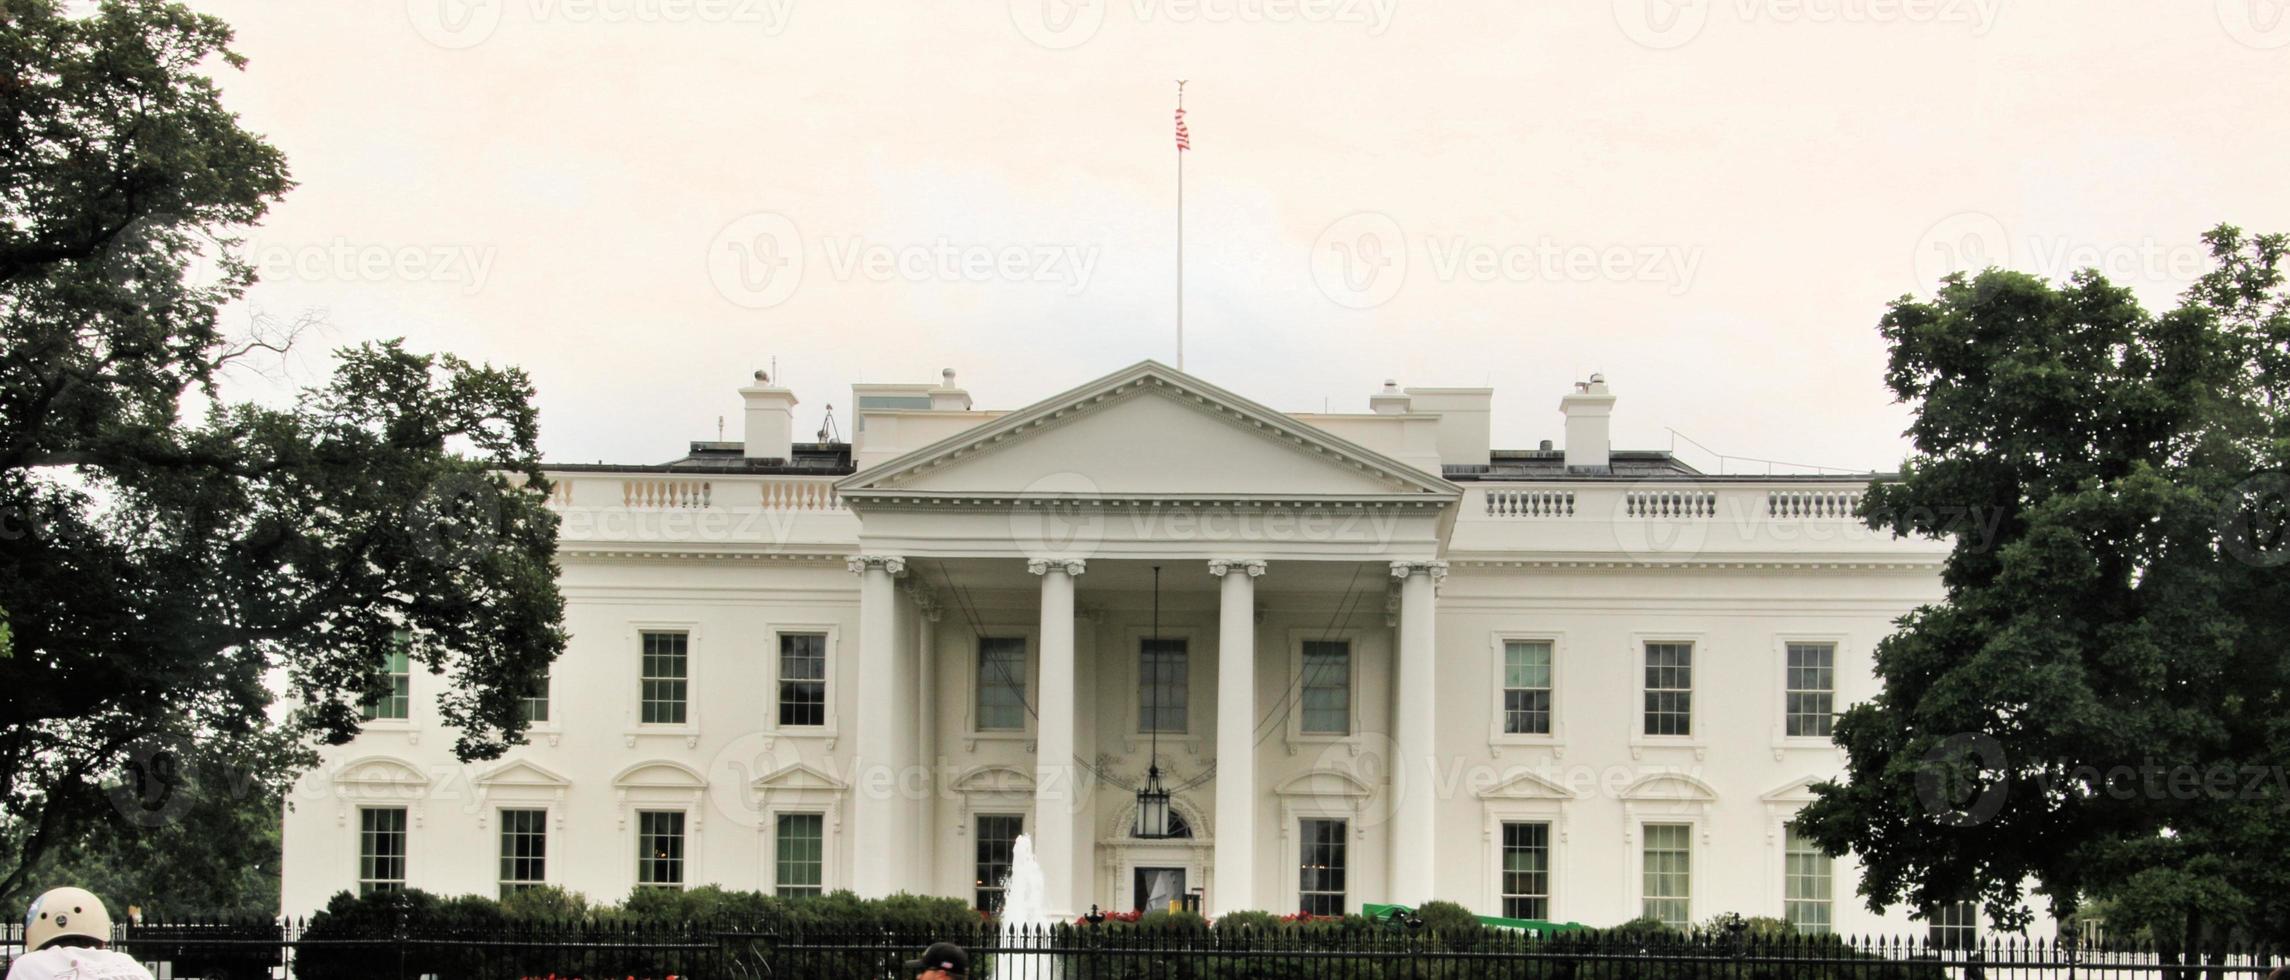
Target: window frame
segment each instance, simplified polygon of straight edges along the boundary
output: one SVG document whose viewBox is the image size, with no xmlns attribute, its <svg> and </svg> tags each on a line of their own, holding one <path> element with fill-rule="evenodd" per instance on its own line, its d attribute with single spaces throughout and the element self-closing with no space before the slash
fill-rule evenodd
<svg viewBox="0 0 2290 980">
<path fill-rule="evenodd" d="M 1696 761 L 1704 761 L 1709 744 L 1709 718 L 1704 709 L 1709 691 L 1706 681 L 1707 672 L 1717 661 L 1718 652 L 1701 631 L 1645 631 L 1632 633 L 1629 640 L 1633 721 L 1630 726 L 1629 745 L 1633 761 L 1640 760 L 1647 749 L 1691 749 Z M 1691 674 L 1688 707 L 1688 735 L 1650 735 L 1645 732 L 1646 661 L 1648 644 L 1688 644 L 1691 648 Z"/>
<path fill-rule="evenodd" d="M 353 850 L 355 862 L 354 877 L 357 887 L 357 894 L 361 897 L 379 892 L 402 892 L 410 888 L 412 810 L 411 806 L 371 806 L 361 805 L 356 808 L 358 822 L 354 831 L 356 844 Z M 367 875 L 369 856 L 367 845 L 369 834 L 388 833 L 368 830 L 367 816 L 379 813 L 396 813 L 398 824 L 394 831 L 399 847 L 396 856 L 398 877 L 394 879 Z M 373 860 L 381 859 L 377 851 Z"/>
<path fill-rule="evenodd" d="M 1633 870 L 1639 917 L 1647 917 L 1647 902 L 1683 900 L 1685 912 L 1678 924 L 1689 927 L 1696 921 L 1694 902 L 1696 893 L 1695 880 L 1698 864 L 1696 843 L 1702 827 L 1695 820 L 1656 818 L 1646 818 L 1636 825 Z M 1685 875 L 1685 894 L 1681 896 L 1655 896 L 1648 894 L 1646 859 L 1651 837 L 1650 831 L 1655 828 L 1676 828 L 1684 833 Z"/>
<path fill-rule="evenodd" d="M 1794 840 L 1802 839 L 1793 817 L 1782 825 L 1780 843 L 1782 859 L 1781 896 L 1781 917 L 1798 933 L 1808 935 L 1827 935 L 1836 933 L 1836 861 L 1816 846 L 1811 850 L 1820 863 L 1823 897 L 1817 900 L 1791 898 L 1790 889 L 1791 883 L 1802 877 L 1809 879 L 1813 876 L 1799 876 L 1791 869 L 1791 860 L 1802 852 L 1793 852 L 1791 845 Z M 1791 911 L 1793 905 L 1816 904 L 1823 908 L 1824 922 L 1819 933 L 1809 932 L 1799 925 Z"/>
<path fill-rule="evenodd" d="M 1294 706 L 1283 723 L 1285 738 L 1292 752 L 1300 745 L 1336 745 L 1358 742 L 1365 731 L 1363 688 L 1363 666 L 1372 650 L 1370 631 L 1348 627 L 1331 630 L 1317 627 L 1300 627 L 1287 631 L 1287 668 L 1281 677 L 1281 690 L 1294 690 Z M 1346 734 L 1316 733 L 1304 731 L 1301 705 L 1305 643 L 1320 641 L 1341 641 L 1349 645 L 1350 669 L 1348 700 L 1349 730 Z M 1266 693 L 1259 687 L 1258 695 Z"/>
<path fill-rule="evenodd" d="M 1835 744 L 1830 736 L 1793 736 L 1788 734 L 1788 713 L 1789 675 L 1788 650 L 1791 645 L 1820 644 L 1831 646 L 1831 723 L 1848 705 L 1844 690 L 1845 668 L 1849 651 L 1855 649 L 1848 635 L 1839 633 L 1788 632 L 1774 635 L 1772 645 L 1771 690 L 1775 699 L 1772 706 L 1772 745 L 1776 760 L 1785 758 L 1787 752 L 1802 750 L 1830 750 L 1842 758 L 1843 749 Z"/>
<path fill-rule="evenodd" d="M 1500 758 L 1503 749 L 1509 747 L 1538 747 L 1554 749 L 1554 756 L 1562 756 L 1566 741 L 1565 735 L 1566 715 L 1564 704 L 1565 666 L 1568 661 L 1566 632 L 1552 630 L 1531 631 L 1496 631 L 1490 635 L 1491 696 L 1488 743 L 1493 754 Z M 1513 643 L 1549 643 L 1551 650 L 1550 681 L 1550 730 L 1547 734 L 1511 733 L 1506 730 L 1507 646 Z"/>
<path fill-rule="evenodd" d="M 1162 738 L 1183 738 L 1192 732 L 1195 713 L 1192 687 L 1196 672 L 1196 649 L 1190 638 L 1183 635 L 1172 635 L 1170 631 L 1162 631 L 1158 638 L 1149 634 L 1137 638 L 1133 648 L 1131 677 L 1135 678 L 1137 689 L 1132 707 L 1135 722 L 1133 736 L 1150 739 L 1156 735 Z M 1148 643 L 1175 644 L 1182 659 L 1183 676 L 1174 688 L 1184 700 L 1181 705 L 1159 704 L 1152 689 L 1160 684 L 1148 685 L 1146 674 L 1147 647 Z M 1167 713 L 1182 710 L 1184 723 L 1174 728 L 1162 728 L 1156 732 L 1145 727 L 1148 708 L 1158 716 L 1157 721 L 1165 721 Z"/>
<path fill-rule="evenodd" d="M 790 807 L 782 810 L 775 810 L 769 815 L 770 839 L 770 893 L 781 899 L 824 896 L 831 890 L 828 869 L 831 864 L 831 827 L 834 821 L 827 811 L 813 808 Z M 809 884 L 789 884 L 784 878 L 783 834 L 785 821 L 792 817 L 817 820 L 818 831 L 817 880 Z M 809 889 L 804 896 L 791 896 L 785 893 L 790 888 Z"/>
<path fill-rule="evenodd" d="M 1351 900 L 1354 871 L 1351 864 L 1353 823 L 1352 818 L 1322 815 L 1304 815 L 1294 817 L 1296 857 L 1297 864 L 1292 866 L 1298 872 L 1290 879 L 1294 884 L 1294 912 L 1306 911 L 1306 896 L 1336 895 L 1337 907 L 1333 913 L 1311 913 L 1315 915 L 1329 914 L 1341 916 L 1353 909 Z M 1304 879 L 1309 859 L 1304 849 L 1315 846 L 1332 846 L 1338 849 L 1338 856 L 1341 860 L 1342 887 L 1335 890 L 1306 890 Z M 1334 824 L 1337 829 L 1332 845 L 1316 844 L 1307 832 L 1307 827 L 1315 823 Z"/>
<path fill-rule="evenodd" d="M 496 808 L 496 844 L 497 888 L 499 897 L 505 900 L 516 892 L 548 884 L 547 874 L 550 812 L 546 806 L 504 805 Z M 538 816 L 538 834 L 521 831 L 513 831 L 524 836 L 537 836 L 541 845 L 541 853 L 534 857 L 512 856 L 509 852 L 511 814 Z M 511 878 L 508 873 L 512 868 L 512 861 L 534 860 L 540 862 L 541 875 L 536 878 Z"/>
<path fill-rule="evenodd" d="M 1549 921 L 1556 921 L 1552 915 L 1556 899 L 1556 857 L 1561 833 L 1555 819 L 1501 819 L 1496 822 L 1492 844 L 1496 862 L 1494 872 L 1497 882 L 1494 907 L 1500 910 L 1503 917 Z M 1543 914 L 1531 916 L 1512 915 L 1509 904 L 1514 895 L 1507 889 L 1509 872 L 1507 861 L 1509 846 L 1509 828 L 1531 826 L 1542 828 L 1543 888 L 1539 896 L 1543 904 Z M 1521 892 L 1520 898 L 1533 897 Z"/>
<path fill-rule="evenodd" d="M 639 807 L 633 809 L 631 825 L 635 866 L 633 876 L 634 888 L 654 888 L 686 890 L 692 886 L 690 871 L 695 863 L 693 852 L 693 815 L 687 807 Z M 678 881 L 671 883 L 644 881 L 645 869 L 651 862 L 664 859 L 647 857 L 645 843 L 647 836 L 646 817 L 671 815 L 677 818 L 677 854 L 674 859 Z"/>
<path fill-rule="evenodd" d="M 838 737 L 839 721 L 836 703 L 839 690 L 838 663 L 841 637 L 839 626 L 831 623 L 787 623 L 773 626 L 768 632 L 770 638 L 767 651 L 766 684 L 769 700 L 768 729 L 776 735 L 787 737 L 812 737 L 832 739 Z M 783 676 L 782 648 L 783 638 L 792 635 L 816 635 L 824 637 L 822 686 L 824 694 L 822 723 L 818 725 L 786 725 L 781 723 L 780 699 Z"/>
<path fill-rule="evenodd" d="M 979 900 L 989 892 L 1006 897 L 1006 889 L 1001 884 L 991 884 L 979 873 L 988 865 L 980 851 L 989 843 L 984 831 L 987 820 L 1016 820 L 1016 829 L 1008 838 L 1008 845 L 1014 849 L 1015 840 L 1026 834 L 1027 815 L 1023 812 L 998 811 L 970 813 L 971 867 L 973 909 L 994 914 L 998 909 L 985 908 Z M 1005 879 L 1008 872 L 1007 867 L 1014 861 L 1014 857 L 1001 863 L 1005 866 Z"/>
<path fill-rule="evenodd" d="M 688 747 L 696 747 L 701 730 L 703 700 L 696 693 L 705 690 L 705 632 L 697 621 L 647 620 L 628 622 L 623 640 L 628 661 L 619 661 L 629 673 L 624 675 L 626 714 L 625 734 L 628 747 L 635 747 L 639 738 L 655 736 L 683 737 Z M 685 634 L 685 715 L 682 723 L 643 723 L 643 635 L 652 632 L 680 632 Z"/>
<path fill-rule="evenodd" d="M 1039 660 L 1038 627 L 1002 626 L 982 624 L 968 634 L 965 676 L 962 682 L 966 697 L 963 704 L 965 735 L 974 751 L 976 740 L 1006 740 L 1031 741 L 1036 735 L 1038 707 L 1034 712 L 1021 709 L 1022 727 L 1017 729 L 980 728 L 978 711 L 984 673 L 983 641 L 987 639 L 1016 639 L 1022 641 L 1025 650 L 1021 660 L 1023 675 L 1017 679 L 1023 686 L 1021 704 L 1030 704 L 1038 689 Z"/>
<path fill-rule="evenodd" d="M 413 727 L 412 710 L 414 702 L 413 691 L 414 663 L 410 654 L 410 639 L 401 641 L 393 635 L 392 646 L 384 665 L 384 673 L 393 678 L 393 693 L 368 704 L 361 702 L 358 707 L 361 728 L 372 727 L 382 729 L 407 729 Z M 395 690 L 402 684 L 403 714 L 385 715 L 380 713 L 381 706 L 399 701 L 401 697 Z M 405 669 L 401 672 L 391 670 L 393 658 L 405 658 Z"/>
<path fill-rule="evenodd" d="M 1197 626 L 1164 626 L 1157 632 L 1162 640 L 1182 640 L 1186 650 L 1186 728 L 1182 731 L 1162 731 L 1157 740 L 1164 745 L 1187 746 L 1196 751 L 1213 722 L 1216 663 L 1204 657 L 1204 635 Z M 1139 689 L 1123 696 L 1121 740 L 1125 751 L 1140 751 L 1156 737 L 1143 729 L 1145 693 L 1141 687 L 1143 642 L 1156 633 L 1150 625 L 1130 625 L 1121 630 L 1123 646 L 1119 661 L 1123 679 Z"/>
</svg>

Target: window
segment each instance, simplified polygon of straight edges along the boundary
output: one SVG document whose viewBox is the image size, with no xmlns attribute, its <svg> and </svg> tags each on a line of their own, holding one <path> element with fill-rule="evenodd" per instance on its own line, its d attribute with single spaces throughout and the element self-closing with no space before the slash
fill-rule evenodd
<svg viewBox="0 0 2290 980">
<path fill-rule="evenodd" d="M 1501 900 L 1503 917 L 1520 919 L 1549 920 L 1549 825 L 1545 823 L 1503 823 L 1501 848 L 1502 864 Z"/>
<path fill-rule="evenodd" d="M 1351 735 L 1351 648 L 1348 640 L 1319 641 L 1307 640 L 1302 645 L 1302 661 L 1300 733 L 1307 735 Z"/>
<path fill-rule="evenodd" d="M 1552 730 L 1552 644 L 1548 641 L 1506 641 L 1504 645 L 1504 733 L 1511 735 L 1549 735 Z"/>
<path fill-rule="evenodd" d="M 1676 928 L 1686 928 L 1690 925 L 1691 825 L 1650 824 L 1643 827 L 1643 917 L 1654 919 Z"/>
<path fill-rule="evenodd" d="M 1024 731 L 1027 710 L 1025 684 L 1025 640 L 1019 637 L 980 637 L 975 718 L 978 731 Z"/>
<path fill-rule="evenodd" d="M 1829 737 L 1832 731 L 1834 696 L 1834 645 L 1822 643 L 1788 643 L 1786 649 L 1785 733 L 1790 737 Z"/>
<path fill-rule="evenodd" d="M 1690 736 L 1692 713 L 1692 643 L 1663 642 L 1645 644 L 1645 669 L 1643 734 L 1649 736 Z"/>
<path fill-rule="evenodd" d="M 684 880 L 685 813 L 678 811 L 639 811 L 638 816 L 638 886 L 644 887 L 680 888 Z"/>
<path fill-rule="evenodd" d="M 1184 734 L 1188 729 L 1189 660 L 1186 641 L 1181 638 L 1148 638 L 1140 640 L 1139 675 L 1139 733 Z"/>
<path fill-rule="evenodd" d="M 359 890 L 361 895 L 402 890 L 406 885 L 407 811 L 403 808 L 361 808 L 360 813 Z"/>
<path fill-rule="evenodd" d="M 500 812 L 500 893 L 504 899 L 517 892 L 542 885 L 546 879 L 546 811 L 537 809 L 505 809 Z"/>
<path fill-rule="evenodd" d="M 781 814 L 777 820 L 776 861 L 776 892 L 779 897 L 797 897 L 816 896 L 823 893 L 824 817 L 819 813 Z"/>
<path fill-rule="evenodd" d="M 640 720 L 644 724 L 680 725 L 687 722 L 688 672 L 688 634 L 680 632 L 647 632 L 642 633 L 641 698 Z"/>
<path fill-rule="evenodd" d="M 1301 819 L 1300 824 L 1301 845 L 1299 897 L 1300 911 L 1312 915 L 1339 916 L 1345 913 L 1347 864 L 1347 822 L 1339 819 Z"/>
<path fill-rule="evenodd" d="M 1831 932 L 1832 858 L 1792 824 L 1786 830 L 1784 884 L 1784 917 L 1797 932 L 1803 934 L 1825 934 Z"/>
<path fill-rule="evenodd" d="M 1941 949 L 1971 949 L 1978 939 L 1978 909 L 1975 902 L 1966 901 L 1941 905 L 1929 915 L 1930 928 L 1929 941 L 1932 946 Z"/>
<path fill-rule="evenodd" d="M 1005 883 L 1011 871 L 1015 841 L 1023 830 L 1023 817 L 1019 815 L 980 815 L 976 818 L 975 907 L 981 911 L 996 912 L 1000 910 Z"/>
<path fill-rule="evenodd" d="M 823 726 L 826 722 L 826 636 L 822 634 L 781 634 L 780 639 L 779 722 L 780 726 Z"/>
<path fill-rule="evenodd" d="M 385 673 L 390 683 L 390 693 L 363 704 L 361 714 L 363 720 L 407 720 L 410 713 L 410 669 L 409 636 L 401 631 L 393 639 L 392 646 L 385 659 Z"/>
<path fill-rule="evenodd" d="M 551 675 L 549 670 L 544 669 L 534 689 L 520 699 L 524 718 L 528 723 L 547 723 L 550 719 L 550 689 Z"/>
</svg>

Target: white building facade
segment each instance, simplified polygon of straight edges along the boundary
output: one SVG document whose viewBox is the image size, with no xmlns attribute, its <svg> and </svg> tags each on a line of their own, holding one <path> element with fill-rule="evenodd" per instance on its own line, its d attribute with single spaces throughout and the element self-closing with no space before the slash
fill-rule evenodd
<svg viewBox="0 0 2290 980">
<path fill-rule="evenodd" d="M 491 763 L 457 764 L 432 704 L 442 679 L 414 671 L 373 722 L 298 786 L 286 827 L 284 911 L 304 914 L 342 890 L 405 887 L 492 895 L 543 882 L 613 901 L 639 885 L 962 896 L 990 908 L 1015 835 L 1033 838 L 1058 912 L 1149 907 L 1192 893 L 1206 910 L 1355 911 L 1369 903 L 1453 900 L 1482 913 L 1610 926 L 1646 914 L 1684 924 L 1735 911 L 1846 933 L 1922 931 L 1905 909 L 1874 916 L 1855 899 L 1853 861 L 1818 856 L 1788 828 L 1792 815 L 1844 761 L 1827 737 L 1834 712 L 1874 694 L 1871 650 L 1899 615 L 1938 597 L 1943 542 L 1890 539 L 1850 517 L 1866 478 L 1709 477 L 1659 452 L 1614 452 L 1606 433 L 1615 398 L 1597 378 L 1562 397 L 1563 448 L 1491 449 L 1492 390 L 1384 387 L 1364 414 L 1287 414 L 1149 361 L 1014 412 L 979 411 L 956 385 L 858 385 L 850 444 L 791 440 L 795 394 L 762 381 L 746 389 L 745 442 L 701 443 L 673 464 L 551 466 L 570 643 L 538 700 L 530 743 Z M 1169 837 L 1136 836 L 1137 789 L 1156 761 L 1176 815 Z"/>
</svg>

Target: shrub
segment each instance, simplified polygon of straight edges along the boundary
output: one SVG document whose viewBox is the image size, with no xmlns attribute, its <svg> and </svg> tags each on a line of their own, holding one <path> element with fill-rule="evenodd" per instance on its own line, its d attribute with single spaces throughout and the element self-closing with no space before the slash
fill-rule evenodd
<svg viewBox="0 0 2290 980">
<path fill-rule="evenodd" d="M 1251 910 L 1228 912 L 1214 921 L 1212 930 L 1221 936 L 1265 935 L 1273 932 L 1281 927 L 1282 919 L 1268 912 Z"/>
<path fill-rule="evenodd" d="M 500 902 L 502 912 L 512 921 L 543 923 L 568 923 L 586 920 L 592 911 L 585 895 L 552 884 L 521 889 Z"/>
</svg>

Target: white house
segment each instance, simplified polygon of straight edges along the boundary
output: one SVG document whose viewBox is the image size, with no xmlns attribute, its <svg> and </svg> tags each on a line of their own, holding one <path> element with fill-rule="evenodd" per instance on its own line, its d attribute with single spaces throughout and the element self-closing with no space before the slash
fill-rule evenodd
<svg viewBox="0 0 2290 980">
<path fill-rule="evenodd" d="M 1337 912 L 1380 902 L 1458 901 L 1484 913 L 1609 925 L 1646 914 L 1684 923 L 1734 911 L 1849 932 L 1922 930 L 1905 909 L 1876 917 L 1854 899 L 1855 866 L 1818 856 L 1788 829 L 1812 782 L 1839 773 L 1843 757 L 1827 738 L 1832 712 L 1872 694 L 1871 649 L 1901 613 L 1938 597 L 1943 542 L 1890 539 L 1849 516 L 1866 478 L 1707 476 L 1662 453 L 1610 449 L 1611 392 L 1597 376 L 1562 397 L 1563 449 L 1491 449 L 1492 389 L 1383 387 L 1363 414 L 1288 414 L 1150 361 L 1014 411 L 980 411 L 955 383 L 856 386 L 850 443 L 792 441 L 793 393 L 763 380 L 745 389 L 745 442 L 699 444 L 666 465 L 553 465 L 570 643 L 534 713 L 531 743 L 490 764 L 458 765 L 432 705 L 442 679 L 419 673 L 296 791 L 286 828 L 284 910 L 309 912 L 337 891 L 399 887 L 488 895 L 543 881 L 613 900 L 640 884 L 959 895 L 989 906 L 1017 833 L 1036 840 L 1056 910 L 1130 909 L 1198 892 L 1206 909 Z M 1137 790 L 1156 758 L 1175 813 L 1168 837 L 1137 837 Z"/>
</svg>

